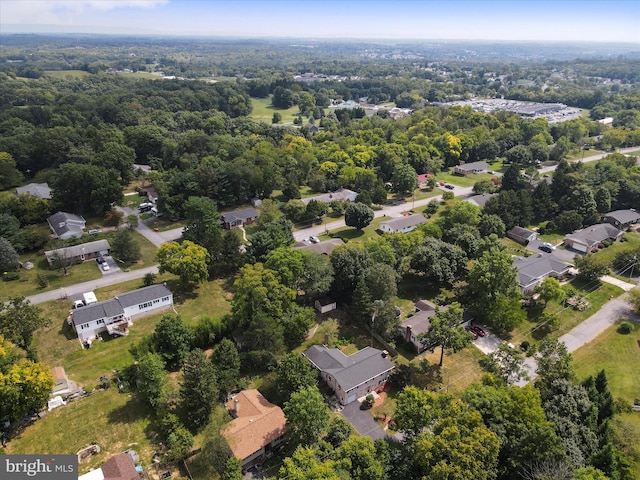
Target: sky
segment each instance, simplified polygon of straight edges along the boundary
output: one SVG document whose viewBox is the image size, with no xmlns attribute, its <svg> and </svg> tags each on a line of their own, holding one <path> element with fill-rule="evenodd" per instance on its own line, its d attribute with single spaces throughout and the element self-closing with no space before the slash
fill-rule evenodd
<svg viewBox="0 0 640 480">
<path fill-rule="evenodd" d="M 21 32 L 148 34 L 246 37 L 266 37 L 382 39 L 548 41 L 624 42 L 640 44 L 640 0 L 327 0 L 60 0 L 0 0 L 0 33 Z"/>
</svg>

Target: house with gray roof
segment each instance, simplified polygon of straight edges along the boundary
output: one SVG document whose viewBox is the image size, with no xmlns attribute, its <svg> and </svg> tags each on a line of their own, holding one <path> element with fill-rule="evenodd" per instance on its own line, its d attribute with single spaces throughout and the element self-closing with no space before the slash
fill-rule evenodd
<svg viewBox="0 0 640 480">
<path fill-rule="evenodd" d="M 328 203 L 334 200 L 347 201 L 354 202 L 358 194 L 355 192 L 348 189 L 342 188 L 336 189 L 336 191 L 319 195 L 312 197 L 303 198 L 302 201 L 306 206 L 311 200 L 315 200 L 319 202 Z"/>
<path fill-rule="evenodd" d="M 57 212 L 46 219 L 53 233 L 60 239 L 66 239 L 76 237 L 80 237 L 83 235 L 83 231 L 86 227 L 86 220 L 81 216 L 65 212 Z"/>
<path fill-rule="evenodd" d="M 421 300 L 415 303 L 415 313 L 400 324 L 399 329 L 399 335 L 405 342 L 410 343 L 418 354 L 426 349 L 420 341 L 420 335 L 426 333 L 430 327 L 430 318 L 434 316 L 436 312 L 436 305 L 426 300 Z"/>
<path fill-rule="evenodd" d="M 634 209 L 628 209 L 626 210 L 618 210 L 607 213 L 602 215 L 601 220 L 604 223 L 608 223 L 621 230 L 629 227 L 636 224 L 640 221 L 640 214 Z"/>
<path fill-rule="evenodd" d="M 461 161 L 460 164 L 454 167 L 454 173 L 459 175 L 476 174 L 488 171 L 489 165 L 487 162 L 481 161 L 476 162 L 466 163 Z"/>
<path fill-rule="evenodd" d="M 573 265 L 564 262 L 553 254 L 541 253 L 527 257 L 516 257 L 514 261 L 514 266 L 517 270 L 517 277 L 520 289 L 524 293 L 530 292 L 536 288 L 545 278 L 550 277 L 560 279 L 566 276 Z"/>
<path fill-rule="evenodd" d="M 24 186 L 16 188 L 17 194 L 28 194 L 40 198 L 47 200 L 51 200 L 52 196 L 51 189 L 47 183 L 31 183 Z"/>
<path fill-rule="evenodd" d="M 320 373 L 323 380 L 329 387 L 333 389 L 338 399 L 342 405 L 347 405 L 374 391 L 379 391 L 383 389 L 394 367 L 393 363 L 388 358 L 388 353 L 368 346 L 348 356 L 336 348 L 330 348 L 325 345 L 314 345 L 309 348 L 303 354 Z"/>
<path fill-rule="evenodd" d="M 464 200 L 476 206 L 481 208 L 485 206 L 486 202 L 491 198 L 497 195 L 498 194 L 492 193 L 494 194 L 486 193 L 485 194 L 481 194 L 470 196 Z"/>
<path fill-rule="evenodd" d="M 292 248 L 307 252 L 311 252 L 319 254 L 330 255 L 336 247 L 344 244 L 344 241 L 340 238 L 335 238 L 315 243 L 299 242 Z"/>
<path fill-rule="evenodd" d="M 221 215 L 221 220 L 223 228 L 228 229 L 239 228 L 254 223 L 259 215 L 258 211 L 254 208 L 247 208 L 225 213 Z"/>
<path fill-rule="evenodd" d="M 64 260 L 70 263 L 94 259 L 100 255 L 110 255 L 110 243 L 106 240 L 98 240 L 68 247 L 53 250 L 49 251 L 45 251 L 45 255 L 49 264 L 52 265 L 57 261 Z"/>
<path fill-rule="evenodd" d="M 574 232 L 565 236 L 564 241 L 565 246 L 583 253 L 590 253 L 598 250 L 598 247 L 606 241 L 616 241 L 622 238 L 624 232 L 608 223 L 596 224 Z"/>
<path fill-rule="evenodd" d="M 537 239 L 539 233 L 519 226 L 515 226 L 505 233 L 507 237 L 521 244 L 526 245 L 532 241 Z"/>
<path fill-rule="evenodd" d="M 173 294 L 165 284 L 157 284 L 131 291 L 102 302 L 94 303 L 72 310 L 67 322 L 75 329 L 79 339 L 83 344 L 96 338 L 101 333 L 106 332 L 112 335 L 126 335 L 128 332 L 127 328 L 133 324 L 133 320 L 137 318 L 171 308 L 173 304 Z"/>
<path fill-rule="evenodd" d="M 421 214 L 411 214 L 413 215 L 408 215 L 381 222 L 379 226 L 379 230 L 386 233 L 406 233 L 414 230 L 417 226 L 427 222 L 427 219 Z"/>
</svg>

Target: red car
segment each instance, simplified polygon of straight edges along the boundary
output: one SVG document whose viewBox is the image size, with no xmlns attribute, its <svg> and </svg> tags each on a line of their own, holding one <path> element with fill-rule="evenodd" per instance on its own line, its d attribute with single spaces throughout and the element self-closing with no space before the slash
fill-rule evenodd
<svg viewBox="0 0 640 480">
<path fill-rule="evenodd" d="M 476 340 L 478 338 L 478 334 L 474 331 L 472 330 L 470 326 L 468 326 L 464 328 L 472 335 L 474 340 Z"/>
<path fill-rule="evenodd" d="M 486 334 L 484 330 L 480 327 L 476 325 L 470 325 L 469 328 L 480 337 L 485 337 Z"/>
</svg>

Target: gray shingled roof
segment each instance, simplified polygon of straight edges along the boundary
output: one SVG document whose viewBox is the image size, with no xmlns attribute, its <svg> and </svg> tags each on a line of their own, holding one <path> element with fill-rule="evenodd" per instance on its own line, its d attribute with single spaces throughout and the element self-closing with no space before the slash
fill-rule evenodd
<svg viewBox="0 0 640 480">
<path fill-rule="evenodd" d="M 484 207 L 487 201 L 491 198 L 497 195 L 498 194 L 492 193 L 494 194 L 486 193 L 484 194 L 480 194 L 471 196 L 465 199 L 465 201 L 469 202 L 476 205 L 480 207 Z"/>
<path fill-rule="evenodd" d="M 304 242 L 297 244 L 293 247 L 304 251 L 312 252 L 320 254 L 330 255 L 337 246 L 344 244 L 344 241 L 340 238 L 335 238 L 313 244 L 315 243 L 308 244 Z"/>
<path fill-rule="evenodd" d="M 72 315 L 74 325 L 78 326 L 82 324 L 97 320 L 101 318 L 113 317 L 124 313 L 124 308 L 150 301 L 173 294 L 163 283 L 142 288 L 119 295 L 112 299 L 88 305 L 74 310 Z"/>
<path fill-rule="evenodd" d="M 489 164 L 487 162 L 479 161 L 477 162 L 468 163 L 462 164 L 457 166 L 457 168 L 462 169 L 467 171 L 480 170 L 485 170 L 489 168 Z"/>
<path fill-rule="evenodd" d="M 328 203 L 334 200 L 351 201 L 356 201 L 357 193 L 348 189 L 340 188 L 334 192 L 327 193 L 312 197 L 303 198 L 302 201 L 306 206 L 311 200 L 315 200 L 319 202 Z"/>
<path fill-rule="evenodd" d="M 564 262 L 553 254 L 538 253 L 538 254 L 525 258 L 523 257 L 517 257 L 514 262 L 514 265 L 518 271 L 517 275 L 520 286 L 525 287 L 540 278 L 552 275 L 559 276 L 565 274 L 573 265 Z"/>
<path fill-rule="evenodd" d="M 222 219 L 227 223 L 232 223 L 237 220 L 244 221 L 249 218 L 254 218 L 258 217 L 258 211 L 254 208 L 245 208 L 247 209 L 235 210 L 237 211 L 227 212 L 222 215 Z"/>
<path fill-rule="evenodd" d="M 116 297 L 115 298 L 119 301 L 123 308 L 139 304 L 166 296 L 170 296 L 172 293 L 163 283 L 142 288 L 122 294 Z"/>
<path fill-rule="evenodd" d="M 409 215 L 396 218 L 386 221 L 380 223 L 380 228 L 382 225 L 386 225 L 395 230 L 401 230 L 408 227 L 416 226 L 427 222 L 426 218 L 421 214 L 415 214 L 413 215 Z"/>
<path fill-rule="evenodd" d="M 74 310 L 72 315 L 73 323 L 76 327 L 102 318 L 108 318 L 124 314 L 124 309 L 116 299 L 110 299 L 108 300 L 88 305 Z"/>
<path fill-rule="evenodd" d="M 81 216 L 65 212 L 56 212 L 56 213 L 48 217 L 47 221 L 56 235 L 60 236 L 72 229 L 76 233 L 82 234 L 82 228 L 80 225 L 86 224 L 85 219 Z"/>
<path fill-rule="evenodd" d="M 21 194 L 26 193 L 39 198 L 50 200 L 52 199 L 52 195 L 50 187 L 47 183 L 31 183 L 21 187 L 17 187 L 16 190 L 17 194 Z"/>
<path fill-rule="evenodd" d="M 343 390 L 348 391 L 357 386 L 377 376 L 394 368 L 393 363 L 384 355 L 382 351 L 371 347 L 367 347 L 351 355 L 347 356 L 338 349 L 330 349 L 323 345 L 314 345 L 305 351 L 304 354 L 312 363 L 317 368 L 333 375 Z"/>
<path fill-rule="evenodd" d="M 602 216 L 604 217 L 611 217 L 619 222 L 624 225 L 637 222 L 640 220 L 640 214 L 636 210 L 629 209 L 625 210 L 618 210 L 607 213 Z"/>
<path fill-rule="evenodd" d="M 615 239 L 622 231 L 607 223 L 603 223 L 590 226 L 576 231 L 564 237 L 568 239 L 591 246 L 595 245 L 608 239 Z"/>
<path fill-rule="evenodd" d="M 62 258 L 72 258 L 80 256 L 84 254 L 92 254 L 104 251 L 108 251 L 112 248 L 107 240 L 97 240 L 99 241 L 88 242 L 86 243 L 45 252 L 45 256 L 48 258 L 58 255 Z"/>
</svg>

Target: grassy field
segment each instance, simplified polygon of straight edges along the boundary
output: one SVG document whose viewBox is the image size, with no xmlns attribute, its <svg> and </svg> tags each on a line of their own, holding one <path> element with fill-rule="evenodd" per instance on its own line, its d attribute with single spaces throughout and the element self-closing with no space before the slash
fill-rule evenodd
<svg viewBox="0 0 640 480">
<path fill-rule="evenodd" d="M 581 380 L 590 375 L 596 375 L 602 368 L 606 371 L 610 389 L 614 397 L 621 397 L 631 403 L 636 399 L 640 398 L 640 343 L 640 326 L 636 324 L 634 331 L 629 334 L 618 333 L 618 325 L 611 326 L 594 340 L 574 352 L 572 365 L 578 379 Z"/>
<path fill-rule="evenodd" d="M 87 397 L 76 400 L 63 407 L 52 411 L 11 439 L 6 448 L 8 454 L 32 453 L 51 454 L 74 454 L 81 449 L 95 443 L 100 446 L 101 452 L 79 465 L 79 473 L 82 474 L 97 467 L 111 456 L 130 448 L 134 449 L 139 455 L 143 465 L 150 465 L 156 446 L 156 429 L 152 422 L 148 408 L 130 394 L 122 394 L 113 386 L 106 390 L 97 392 Z"/>
<path fill-rule="evenodd" d="M 439 172 L 435 177 L 437 181 L 442 181 L 453 184 L 457 186 L 466 187 L 472 187 L 476 183 L 483 180 L 489 180 L 495 176 L 487 173 L 463 175 L 455 175 L 451 173 L 443 172 Z"/>
<path fill-rule="evenodd" d="M 575 280 L 570 284 L 578 294 L 582 294 L 589 303 L 589 307 L 581 312 L 570 307 L 565 307 L 558 302 L 550 301 L 546 308 L 545 313 L 557 316 L 559 320 L 559 329 L 550 331 L 544 324 L 537 322 L 540 317 L 538 313 L 534 314 L 511 333 L 510 341 L 514 343 L 520 343 L 525 340 L 533 343 L 544 338 L 551 338 L 555 339 L 565 334 L 599 310 L 607 301 L 622 294 L 623 289 L 606 283 L 601 283 L 597 286 L 589 285 L 583 285 Z"/>
<path fill-rule="evenodd" d="M 330 238 L 342 238 L 345 242 L 354 241 L 363 242 L 375 238 L 379 235 L 376 230 L 381 222 L 390 219 L 387 217 L 379 217 L 374 219 L 368 226 L 361 230 L 358 230 L 353 227 L 349 227 L 347 226 L 332 230 L 327 234 L 320 235 L 320 240 L 326 240 Z"/>
<path fill-rule="evenodd" d="M 611 264 L 618 253 L 625 251 L 634 251 L 640 250 L 640 234 L 633 232 L 626 232 L 624 235 L 625 242 L 617 242 L 604 249 L 600 250 L 596 253 L 597 257 L 607 264 Z"/>
<path fill-rule="evenodd" d="M 75 79 L 84 78 L 92 75 L 88 72 L 80 70 L 50 70 L 44 72 L 44 75 L 52 78 L 61 79 L 71 80 Z"/>
<path fill-rule="evenodd" d="M 282 117 L 281 124 L 286 123 L 292 123 L 299 112 L 298 106 L 294 106 L 288 109 L 279 109 L 272 106 L 271 101 L 271 95 L 267 98 L 257 98 L 251 97 L 252 113 L 248 116 L 257 121 L 261 121 L 270 124 L 271 126 L 273 114 L 278 111 Z"/>
</svg>

